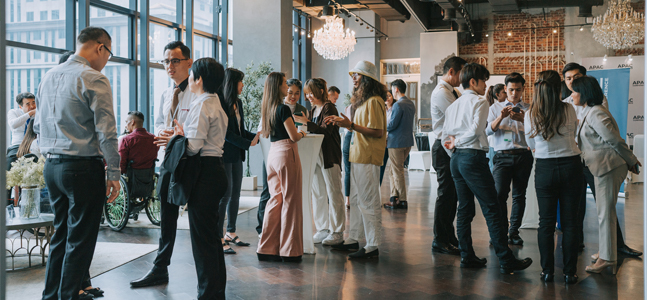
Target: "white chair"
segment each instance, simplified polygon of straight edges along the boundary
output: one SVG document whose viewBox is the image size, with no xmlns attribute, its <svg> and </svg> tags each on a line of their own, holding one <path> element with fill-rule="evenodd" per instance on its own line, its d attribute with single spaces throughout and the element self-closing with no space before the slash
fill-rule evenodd
<svg viewBox="0 0 647 300">
<path fill-rule="evenodd" d="M 412 151 L 410 153 L 409 170 L 422 170 L 424 171 L 432 169 L 431 162 L 431 151 Z M 416 150 L 419 148 L 416 142 Z M 430 147 L 432 140 L 430 138 Z"/>
</svg>

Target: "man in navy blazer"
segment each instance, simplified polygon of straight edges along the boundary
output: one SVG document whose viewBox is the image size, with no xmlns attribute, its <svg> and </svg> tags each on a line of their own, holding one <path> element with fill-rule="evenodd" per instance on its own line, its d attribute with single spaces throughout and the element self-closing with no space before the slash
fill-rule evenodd
<svg viewBox="0 0 647 300">
<path fill-rule="evenodd" d="M 391 166 L 390 177 L 390 182 L 391 190 L 389 203 L 384 204 L 385 208 L 395 209 L 400 208 L 407 209 L 407 197 L 404 170 L 404 163 L 414 143 L 413 126 L 416 110 L 414 103 L 405 96 L 407 85 L 403 80 L 397 79 L 391 83 L 391 90 L 394 98 L 399 100 L 393 104 L 390 118 L 387 121 L 387 130 L 388 134 L 387 141 L 387 147 Z"/>
</svg>

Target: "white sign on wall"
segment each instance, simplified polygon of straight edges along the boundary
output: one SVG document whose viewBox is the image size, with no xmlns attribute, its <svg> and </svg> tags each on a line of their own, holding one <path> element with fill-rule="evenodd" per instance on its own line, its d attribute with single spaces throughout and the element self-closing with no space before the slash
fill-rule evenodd
<svg viewBox="0 0 647 300">
<path fill-rule="evenodd" d="M 643 134 L 643 129 L 644 117 L 643 113 L 644 109 L 644 102 L 643 98 L 644 92 L 644 56 L 634 56 L 630 58 L 627 56 L 620 56 L 616 57 L 607 57 L 606 62 L 604 57 L 582 58 L 582 65 L 588 70 L 618 69 L 619 68 L 630 68 L 629 97 L 624 101 L 628 101 L 627 130 L 627 136 L 626 140 L 629 145 L 633 145 L 633 139 L 636 134 Z M 608 101 L 617 101 L 617 99 L 608 99 Z"/>
</svg>

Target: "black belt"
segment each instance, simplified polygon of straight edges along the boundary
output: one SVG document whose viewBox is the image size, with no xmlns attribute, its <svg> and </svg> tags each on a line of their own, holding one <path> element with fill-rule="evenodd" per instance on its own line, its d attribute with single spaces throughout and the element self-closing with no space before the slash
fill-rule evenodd
<svg viewBox="0 0 647 300">
<path fill-rule="evenodd" d="M 487 152 L 483 150 L 473 149 L 459 148 L 455 148 L 454 152 L 457 153 L 477 154 L 483 154 L 483 155 L 487 154 Z"/>
<path fill-rule="evenodd" d="M 47 159 L 56 159 L 75 160 L 103 160 L 103 157 L 99 156 L 77 156 L 58 154 L 46 154 Z"/>
<path fill-rule="evenodd" d="M 527 152 L 530 152 L 530 150 L 526 149 L 514 149 L 510 150 L 503 150 L 497 151 L 497 153 L 504 154 L 523 154 Z"/>
</svg>

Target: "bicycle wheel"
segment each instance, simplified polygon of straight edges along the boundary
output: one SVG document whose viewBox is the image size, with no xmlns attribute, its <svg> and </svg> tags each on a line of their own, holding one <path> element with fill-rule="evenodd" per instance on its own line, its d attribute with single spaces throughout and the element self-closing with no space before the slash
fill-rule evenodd
<svg viewBox="0 0 647 300">
<path fill-rule="evenodd" d="M 153 189 L 152 196 L 149 198 L 145 208 L 146 214 L 151 223 L 159 227 L 161 220 L 161 203 L 158 195 L 157 194 L 157 186 L 159 174 L 155 174 L 154 179 L 154 184 L 155 188 Z"/>
<path fill-rule="evenodd" d="M 130 209 L 130 200 L 128 196 L 128 192 L 126 182 L 123 176 L 120 180 L 121 189 L 116 199 L 111 203 L 106 203 L 104 206 L 104 216 L 106 221 L 111 229 L 115 231 L 121 231 L 127 225 Z"/>
</svg>

